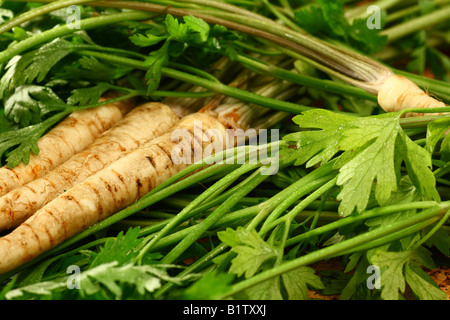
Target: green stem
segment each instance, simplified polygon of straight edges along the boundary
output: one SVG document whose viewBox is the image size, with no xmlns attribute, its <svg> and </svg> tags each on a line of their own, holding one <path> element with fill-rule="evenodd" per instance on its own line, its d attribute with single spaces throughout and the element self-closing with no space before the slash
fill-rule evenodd
<svg viewBox="0 0 450 320">
<path fill-rule="evenodd" d="M 6 62 L 15 56 L 20 54 L 34 47 L 50 41 L 56 38 L 71 34 L 79 30 L 69 28 L 68 24 L 59 26 L 37 34 L 31 37 L 21 41 L 14 45 L 9 47 L 0 53 L 0 65 Z M 80 21 L 80 29 L 86 30 L 102 26 L 118 23 L 129 20 L 143 20 L 151 18 L 153 14 L 142 12 L 123 12 L 125 13 L 120 13 L 84 19 Z"/>
<path fill-rule="evenodd" d="M 284 220 L 290 221 L 289 223 L 296 217 L 314 201 L 327 192 L 336 185 L 337 178 L 332 178 L 330 181 L 330 177 L 326 177 L 322 179 L 326 182 L 325 184 L 321 183 L 323 185 L 318 188 L 314 188 L 315 191 L 294 207 L 291 211 L 281 218 L 277 219 L 267 226 L 267 231 L 273 228 Z"/>
<path fill-rule="evenodd" d="M 32 19 L 46 14 L 53 11 L 73 5 L 84 4 L 82 3 L 94 2 L 91 0 L 60 0 L 62 1 L 57 1 L 35 8 L 24 13 L 0 25 L 0 34 L 1 34 Z"/>
<path fill-rule="evenodd" d="M 204 255 L 195 262 L 180 273 L 179 276 L 183 276 L 188 274 L 194 272 L 205 265 L 211 263 L 212 259 L 213 259 L 218 255 L 222 253 L 226 250 L 227 246 L 228 245 L 222 244 L 220 244 L 220 245 L 213 249 L 211 251 Z M 173 283 L 168 282 L 162 287 L 154 294 L 155 298 L 159 297 L 173 286 Z"/>
<path fill-rule="evenodd" d="M 423 244 L 431 237 L 446 223 L 450 216 L 450 210 L 447 211 L 447 212 L 441 220 L 424 236 L 418 242 L 414 244 L 414 248 L 412 249 L 416 249 Z"/>
<path fill-rule="evenodd" d="M 367 13 L 367 6 L 363 5 L 362 5 L 350 9 L 346 11 L 345 15 L 348 20 L 352 23 L 355 19 L 362 19 L 367 18 L 370 14 L 371 13 Z M 405 0 L 380 0 L 378 1 L 374 1 L 370 4 L 373 5 L 377 5 L 380 9 L 385 10 L 386 10 L 399 3 Z"/>
<path fill-rule="evenodd" d="M 303 106 L 292 103 L 258 95 L 249 91 L 229 86 L 217 81 L 214 81 L 173 69 L 165 67 L 162 68 L 162 75 L 185 82 L 205 88 L 212 91 L 250 103 L 277 110 L 297 114 L 314 108 L 311 107 Z M 82 51 L 79 53 L 92 56 L 114 63 L 131 67 L 142 70 L 147 70 L 147 68 L 142 61 L 128 58 L 110 55 L 92 51 Z"/>
<path fill-rule="evenodd" d="M 381 227 L 330 246 L 312 252 L 296 259 L 284 263 L 284 264 L 260 273 L 250 278 L 237 283 L 227 292 L 221 295 L 218 299 L 230 298 L 236 294 L 262 282 L 273 278 L 294 270 L 300 267 L 304 266 L 339 255 L 344 252 L 363 244 L 369 244 L 374 241 L 386 236 L 390 236 L 413 225 L 426 221 L 435 220 L 444 214 L 448 209 L 449 204 L 445 205 L 441 204 L 439 207 L 426 210 L 410 218 L 393 223 L 386 227 Z"/>
<path fill-rule="evenodd" d="M 366 91 L 360 88 L 350 86 L 350 85 L 329 80 L 326 80 L 300 74 L 269 64 L 264 63 L 241 55 L 238 55 L 235 59 L 248 68 L 259 73 L 267 74 L 277 78 L 297 84 L 329 92 L 340 94 L 347 94 L 370 101 L 377 102 L 377 98 L 375 95 L 367 93 Z"/>
<path fill-rule="evenodd" d="M 448 21 L 450 18 L 450 6 L 447 6 L 423 16 L 422 16 L 397 25 L 381 32 L 380 34 L 388 37 L 388 41 L 391 42 L 395 41 L 410 34 L 434 25 Z"/>
<path fill-rule="evenodd" d="M 427 202 L 416 202 L 404 204 L 393 205 L 385 207 L 381 207 L 370 210 L 358 215 L 353 216 L 349 216 L 345 218 L 317 228 L 291 238 L 287 242 L 286 246 L 294 245 L 300 242 L 320 235 L 345 226 L 381 216 L 387 215 L 392 213 L 412 210 L 423 209 L 427 209 L 432 208 L 437 206 L 436 202 L 431 201 Z"/>
<path fill-rule="evenodd" d="M 269 177 L 261 174 L 261 167 L 248 178 L 241 183 L 242 188 L 237 192 L 231 196 L 225 201 L 197 226 L 193 232 L 189 234 L 167 254 L 164 257 L 160 262 L 168 264 L 172 263 L 199 238 L 227 212 L 243 197 L 245 196 Z M 249 165 L 251 168 L 256 169 L 260 165 Z M 246 167 L 244 166 L 240 168 Z"/>
<path fill-rule="evenodd" d="M 405 228 L 396 232 L 394 234 L 388 235 L 378 239 L 374 239 L 373 241 L 363 244 L 354 247 L 346 251 L 339 253 L 339 256 L 348 255 L 352 254 L 352 253 L 365 251 L 374 248 L 380 247 L 387 244 L 390 244 L 395 241 L 416 233 L 424 229 L 430 225 L 436 222 L 438 218 L 432 218 Z"/>
<path fill-rule="evenodd" d="M 219 189 L 220 191 L 224 187 L 228 186 L 234 182 L 240 177 L 247 172 L 255 169 L 255 166 L 251 165 L 244 165 L 233 172 L 220 180 L 210 187 L 187 206 L 174 218 L 170 220 L 164 228 L 156 235 L 151 238 L 141 250 L 139 254 L 137 255 L 136 260 L 139 264 L 143 257 L 158 241 L 169 233 L 173 229 L 179 225 L 183 222 L 192 217 L 192 210 L 201 204 Z"/>
<path fill-rule="evenodd" d="M 328 181 L 332 178 L 328 177 L 333 174 L 333 169 L 334 161 L 333 161 L 311 172 L 294 183 L 286 189 L 286 192 L 281 192 L 272 198 L 268 205 L 271 207 L 273 202 L 280 201 L 270 215 L 265 221 L 261 229 L 262 234 L 267 226 L 276 219 L 292 205 L 297 200 L 324 183 L 322 180 Z"/>
</svg>

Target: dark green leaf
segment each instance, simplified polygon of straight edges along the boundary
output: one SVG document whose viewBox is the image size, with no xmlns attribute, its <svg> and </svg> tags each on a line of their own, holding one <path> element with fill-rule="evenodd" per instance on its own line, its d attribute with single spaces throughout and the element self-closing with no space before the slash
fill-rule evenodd
<svg viewBox="0 0 450 320">
<path fill-rule="evenodd" d="M 168 52 L 170 44 L 170 40 L 167 40 L 163 46 L 159 49 L 152 52 L 150 54 L 145 61 L 144 64 L 148 69 L 146 75 L 147 82 L 148 86 L 148 93 L 149 95 L 158 88 L 161 80 L 162 74 L 162 69 L 168 62 Z"/>
<path fill-rule="evenodd" d="M 130 228 L 125 235 L 121 231 L 116 238 L 108 240 L 90 265 L 90 269 L 91 269 L 102 264 L 106 264 L 112 262 L 117 262 L 119 267 L 123 265 L 130 262 L 139 252 L 135 250 L 136 246 L 143 240 L 138 239 L 139 235 L 139 228 Z"/>
<path fill-rule="evenodd" d="M 42 122 L 43 115 L 44 116 L 51 112 L 60 111 L 66 109 L 66 105 L 50 88 L 33 85 L 23 85 L 15 89 L 14 93 L 5 101 L 5 114 L 7 118 L 19 124 L 23 127 Z"/>
<path fill-rule="evenodd" d="M 36 50 L 27 53 L 20 57 L 15 58 L 10 61 L 7 66 L 8 72 L 4 75 L 0 81 L 0 98 L 7 96 L 14 88 L 25 84 L 29 84 L 35 81 L 38 83 L 42 82 L 46 77 L 50 70 L 61 60 L 73 51 L 78 46 L 70 42 L 58 38 Z"/>
<path fill-rule="evenodd" d="M 103 96 L 103 94 L 111 88 L 110 84 L 102 82 L 98 82 L 95 86 L 92 87 L 76 89 L 71 92 L 71 96 L 68 98 L 67 103 L 72 106 L 77 105 L 88 105 L 98 103 L 99 99 Z"/>
<path fill-rule="evenodd" d="M 192 300 L 213 300 L 217 297 L 226 292 L 231 288 L 231 283 L 235 277 L 232 274 L 226 273 L 209 272 L 202 276 L 199 280 L 176 296 L 177 299 Z"/>
</svg>

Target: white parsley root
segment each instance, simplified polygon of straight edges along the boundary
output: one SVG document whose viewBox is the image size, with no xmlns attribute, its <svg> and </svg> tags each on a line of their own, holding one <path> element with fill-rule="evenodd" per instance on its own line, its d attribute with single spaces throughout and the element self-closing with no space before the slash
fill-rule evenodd
<svg viewBox="0 0 450 320">
<path fill-rule="evenodd" d="M 387 112 L 396 112 L 411 108 L 421 108 L 425 109 L 438 108 L 446 107 L 445 103 L 441 102 L 430 96 L 416 85 L 416 84 L 405 77 L 400 75 L 393 75 L 385 80 L 378 93 L 378 101 L 381 107 Z M 405 117 L 419 116 L 423 115 L 423 113 L 406 113 Z"/>
<path fill-rule="evenodd" d="M 73 113 L 51 130 L 38 141 L 38 146 L 40 151 L 38 155 L 31 155 L 29 164 L 21 163 L 12 170 L 6 166 L 0 168 L 0 197 L 6 194 L 10 191 L 42 176 L 67 160 L 75 154 L 81 151 L 94 141 L 98 136 L 120 121 L 124 115 L 133 107 L 131 100 L 107 105 L 92 109 L 77 111 Z"/>
<path fill-rule="evenodd" d="M 203 151 L 212 145 L 219 146 L 227 146 L 226 140 L 222 143 L 217 143 L 217 134 L 211 136 L 205 133 L 210 128 L 222 135 L 223 139 L 227 137 L 225 127 L 215 118 L 207 114 L 197 113 L 185 117 L 176 124 L 170 131 L 130 152 L 60 195 L 43 207 L 27 220 L 11 232 L 0 239 L 0 273 L 4 273 L 16 268 L 60 243 L 129 205 L 172 176 L 189 165 L 188 161 L 184 162 L 174 161 L 173 156 L 173 150 L 179 143 L 173 141 L 173 134 L 178 130 L 183 130 L 191 148 L 192 158 L 199 149 Z M 197 123 L 202 123 L 199 130 Z"/>
<path fill-rule="evenodd" d="M 16 227 L 32 215 L 40 208 L 60 194 L 72 187 L 119 158 L 123 154 L 133 150 L 146 141 L 156 138 L 169 130 L 179 119 L 173 111 L 165 105 L 160 103 L 147 103 L 133 109 L 116 125 L 104 133 L 85 149 L 42 177 L 32 181 L 27 184 L 12 191 L 0 198 L 0 230 L 3 230 Z"/>
</svg>

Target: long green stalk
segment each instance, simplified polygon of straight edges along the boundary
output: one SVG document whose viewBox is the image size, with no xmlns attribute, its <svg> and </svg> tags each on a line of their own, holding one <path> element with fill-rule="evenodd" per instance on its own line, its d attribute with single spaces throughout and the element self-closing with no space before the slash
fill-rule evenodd
<svg viewBox="0 0 450 320">
<path fill-rule="evenodd" d="M 450 5 L 434 11 L 428 14 L 422 16 L 397 25 L 381 32 L 380 34 L 388 37 L 388 41 L 391 42 L 395 41 L 407 35 L 426 28 L 430 26 L 445 22 L 450 19 Z"/>
<path fill-rule="evenodd" d="M 189 234 L 168 253 L 162 258 L 161 263 L 172 263 L 213 225 L 227 212 L 243 197 L 245 196 L 265 180 L 269 176 L 261 175 L 261 168 L 254 172 L 251 176 L 241 183 L 243 187 L 237 192 L 225 201 L 212 213 L 195 228 L 194 232 Z M 254 168 L 258 165 L 248 165 Z"/>
<path fill-rule="evenodd" d="M 389 241 L 392 241 L 392 235 L 400 231 L 420 223 L 423 228 L 422 222 L 427 221 L 431 224 L 438 219 L 449 210 L 449 203 L 443 204 L 435 208 L 428 209 L 410 218 L 402 220 L 385 227 L 381 227 L 330 246 L 323 248 L 300 257 L 258 274 L 250 278 L 237 283 L 227 292 L 221 295 L 218 299 L 225 299 L 234 296 L 234 295 L 262 282 L 294 270 L 302 266 L 306 266 L 321 260 L 336 256 L 360 245 L 369 244 L 368 247 L 372 247 L 370 243 L 383 237 L 389 236 Z M 416 233 L 416 229 L 409 230 Z M 406 235 L 402 234 L 399 236 L 403 237 Z"/>
<path fill-rule="evenodd" d="M 220 180 L 210 187 L 192 202 L 184 209 L 173 219 L 171 219 L 167 225 L 155 236 L 151 238 L 140 252 L 136 259 L 137 261 L 141 261 L 142 257 L 163 237 L 169 233 L 173 229 L 181 223 L 190 218 L 190 214 L 193 209 L 200 204 L 209 197 L 216 192 L 217 189 L 221 189 L 225 186 L 229 186 L 230 184 L 234 182 L 244 174 L 254 169 L 260 165 L 244 165 Z"/>
<path fill-rule="evenodd" d="M 297 114 L 312 109 L 312 107 L 303 106 L 293 103 L 263 96 L 244 90 L 226 85 L 220 82 L 207 79 L 167 67 L 162 67 L 162 74 L 165 76 L 205 88 L 212 91 L 250 103 L 280 111 Z M 142 61 L 91 51 L 84 51 L 79 53 L 92 56 L 114 63 L 131 67 L 142 70 L 148 70 L 143 61 Z"/>
<path fill-rule="evenodd" d="M 0 26 L 0 34 L 1 34 L 32 19 L 43 15 L 56 10 L 74 5 L 82 4 L 86 3 L 93 2 L 92 0 L 62 0 L 49 3 L 40 7 L 35 8 L 24 13 L 18 16 L 11 20 L 7 21 Z"/>
<path fill-rule="evenodd" d="M 71 34 L 78 30 L 72 29 L 67 25 L 62 25 L 57 27 L 50 29 L 23 40 L 1 52 L 0 53 L 0 65 L 8 61 L 15 56 L 20 54 L 34 47 L 50 41 L 56 38 Z M 116 14 L 106 15 L 80 20 L 80 28 L 86 30 L 102 26 L 119 23 L 124 21 L 139 20 L 143 20 L 151 18 L 154 14 L 143 12 L 125 12 Z"/>
<path fill-rule="evenodd" d="M 374 218 L 390 214 L 401 211 L 405 211 L 422 209 L 423 210 L 433 208 L 437 206 L 436 202 L 430 201 L 428 202 L 416 202 L 404 204 L 393 205 L 385 207 L 381 207 L 370 210 L 358 215 L 350 216 L 332 223 L 322 226 L 291 238 L 287 241 L 286 246 L 294 245 L 300 242 L 326 233 L 349 225 L 358 223 L 365 220 Z"/>
</svg>

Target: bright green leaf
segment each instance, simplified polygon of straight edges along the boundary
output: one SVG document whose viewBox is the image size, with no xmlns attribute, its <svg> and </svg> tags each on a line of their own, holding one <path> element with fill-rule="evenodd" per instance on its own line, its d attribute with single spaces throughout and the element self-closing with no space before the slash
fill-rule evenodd
<svg viewBox="0 0 450 320">
<path fill-rule="evenodd" d="M 255 274 L 261 269 L 262 265 L 272 259 L 276 258 L 277 254 L 277 250 L 261 239 L 255 230 L 248 230 L 239 226 L 236 230 L 230 229 L 218 233 L 219 239 L 223 242 L 232 247 L 232 251 L 238 255 L 232 260 L 230 271 L 231 272 L 240 276 L 244 274 L 246 278 L 249 278 Z"/>
<path fill-rule="evenodd" d="M 319 276 L 316 275 L 314 269 L 304 266 L 290 272 L 285 273 L 281 276 L 283 283 L 283 285 L 287 293 L 290 300 L 307 300 L 308 296 L 308 286 L 312 287 L 316 289 L 324 289 L 324 286 Z"/>
<path fill-rule="evenodd" d="M 416 296 L 421 300 L 446 300 L 447 294 L 439 288 L 431 277 L 425 272 L 421 268 L 412 266 L 406 265 L 405 270 L 405 278 L 411 289 Z"/>
</svg>

